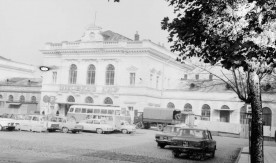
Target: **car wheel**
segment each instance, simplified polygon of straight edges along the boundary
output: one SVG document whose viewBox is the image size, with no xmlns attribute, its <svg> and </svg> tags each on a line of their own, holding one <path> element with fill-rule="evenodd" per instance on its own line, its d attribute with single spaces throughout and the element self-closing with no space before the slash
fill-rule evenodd
<svg viewBox="0 0 276 163">
<path fill-rule="evenodd" d="M 129 132 L 125 129 L 123 129 L 122 132 L 123 134 L 127 134 Z"/>
<path fill-rule="evenodd" d="M 68 133 L 69 129 L 67 127 L 63 127 L 62 130 L 63 133 Z"/>
<path fill-rule="evenodd" d="M 163 149 L 166 145 L 164 144 L 158 144 L 159 147 Z"/>
<path fill-rule="evenodd" d="M 3 129 L 3 128 L 0 124 L 0 131 L 4 130 Z"/>
<path fill-rule="evenodd" d="M 213 158 L 215 157 L 215 150 L 213 150 L 210 157 Z"/>
<path fill-rule="evenodd" d="M 158 124 L 157 127 L 158 131 L 163 131 L 163 124 Z"/>
<path fill-rule="evenodd" d="M 102 129 L 98 129 L 95 131 L 99 134 L 102 134 L 103 132 L 103 130 Z"/>
<path fill-rule="evenodd" d="M 178 158 L 180 154 L 177 150 L 172 150 L 172 153 L 175 158 Z"/>
</svg>

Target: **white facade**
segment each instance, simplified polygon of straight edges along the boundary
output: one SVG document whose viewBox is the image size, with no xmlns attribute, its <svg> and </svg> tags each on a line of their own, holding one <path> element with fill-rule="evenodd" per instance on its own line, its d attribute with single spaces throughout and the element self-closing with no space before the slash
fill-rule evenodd
<svg viewBox="0 0 276 163">
<path fill-rule="evenodd" d="M 105 105 L 105 98 L 111 98 L 114 104 L 132 110 L 142 111 L 146 107 L 173 107 L 177 109 L 184 110 L 185 106 L 191 105 L 193 113 L 200 119 L 215 122 L 221 122 L 230 124 L 239 125 L 241 120 L 241 109 L 244 105 L 233 92 L 224 87 L 219 90 L 202 89 L 198 90 L 185 87 L 185 82 L 183 79 L 187 73 L 187 80 L 194 77 L 199 73 L 199 79 L 207 80 L 210 74 L 195 72 L 192 67 L 175 61 L 176 55 L 172 53 L 163 47 L 148 40 L 132 40 L 111 31 L 102 32 L 100 27 L 93 27 L 88 28 L 81 40 L 75 42 L 47 43 L 45 49 L 41 51 L 44 55 L 44 65 L 53 69 L 43 73 L 43 78 L 41 99 L 41 113 L 46 114 L 53 114 L 57 113 L 65 115 L 70 105 L 75 104 L 87 104 L 85 100 L 88 97 L 92 97 L 94 105 Z M 88 70 L 90 65 L 94 65 L 95 81 L 91 84 L 87 84 Z M 110 75 L 107 70 L 112 65 L 114 69 L 114 83 L 109 80 L 106 76 Z M 275 104 L 272 100 L 262 105 L 274 108 Z M 209 108 L 209 113 L 201 111 L 205 107 Z M 276 122 L 272 117 L 272 126 L 276 126 Z M 70 69 L 75 69 L 74 73 L 70 75 Z M 219 80 L 213 77 L 214 80 Z"/>
<path fill-rule="evenodd" d="M 36 67 L 34 66 L 21 63 L 12 61 L 8 59 L 1 57 L 0 58 L 0 75 L 1 73 L 0 81 L 5 80 L 9 78 L 16 77 L 30 78 L 34 78 L 34 75 Z"/>
</svg>

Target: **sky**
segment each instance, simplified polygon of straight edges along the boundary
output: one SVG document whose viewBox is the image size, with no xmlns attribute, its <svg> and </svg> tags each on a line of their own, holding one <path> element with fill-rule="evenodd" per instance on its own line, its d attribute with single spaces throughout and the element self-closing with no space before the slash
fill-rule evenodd
<svg viewBox="0 0 276 163">
<path fill-rule="evenodd" d="M 45 43 L 49 42 L 58 43 L 64 41 L 78 41 L 86 29 L 91 24 L 95 24 L 103 28 L 103 31 L 110 30 L 133 39 L 135 34 L 137 30 L 141 39 L 149 39 L 153 42 L 163 44 L 169 49 L 170 44 L 167 41 L 168 32 L 161 29 L 161 21 L 165 16 L 173 17 L 173 8 L 168 6 L 168 2 L 164 0 L 123 0 L 119 3 L 114 3 L 113 0 L 87 0 L 0 0 L 0 56 L 19 62 L 38 66 L 43 64 L 43 54 L 39 51 L 44 49 Z"/>
</svg>

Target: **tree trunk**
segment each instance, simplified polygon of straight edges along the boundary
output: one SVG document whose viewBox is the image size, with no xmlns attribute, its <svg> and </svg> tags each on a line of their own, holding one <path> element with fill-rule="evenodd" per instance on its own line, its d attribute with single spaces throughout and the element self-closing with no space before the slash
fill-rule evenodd
<svg viewBox="0 0 276 163">
<path fill-rule="evenodd" d="M 253 72 L 249 72 L 249 82 L 248 80 L 249 88 L 249 95 L 251 102 L 252 113 L 251 128 L 251 154 L 250 159 L 251 157 L 251 163 L 263 163 L 264 161 L 263 148 L 263 137 L 262 118 L 262 105 L 260 87 L 260 81 L 258 76 L 254 70 Z"/>
</svg>

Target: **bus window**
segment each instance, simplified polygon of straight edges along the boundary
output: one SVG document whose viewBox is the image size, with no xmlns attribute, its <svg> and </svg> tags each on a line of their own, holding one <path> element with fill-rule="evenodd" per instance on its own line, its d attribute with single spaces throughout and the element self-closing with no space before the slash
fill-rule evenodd
<svg viewBox="0 0 276 163">
<path fill-rule="evenodd" d="M 69 112 L 73 112 L 74 110 L 74 108 L 72 106 L 69 111 Z"/>
<path fill-rule="evenodd" d="M 120 110 L 115 110 L 115 115 L 120 115 Z"/>
<path fill-rule="evenodd" d="M 113 121 L 113 117 L 111 116 L 109 116 L 108 119 L 109 121 Z"/>
<path fill-rule="evenodd" d="M 108 110 L 108 114 L 113 115 L 114 114 L 114 110 Z"/>
<path fill-rule="evenodd" d="M 80 113 L 81 112 L 81 108 L 75 108 L 75 113 Z"/>
<path fill-rule="evenodd" d="M 94 113 L 100 113 L 100 109 L 94 109 Z"/>
<path fill-rule="evenodd" d="M 93 119 L 97 119 L 99 117 L 97 115 L 93 115 Z"/>
<path fill-rule="evenodd" d="M 82 108 L 81 114 L 82 113 L 86 113 L 86 108 Z"/>
<path fill-rule="evenodd" d="M 87 109 L 87 113 L 93 113 L 93 109 Z"/>
<path fill-rule="evenodd" d="M 101 109 L 101 114 L 107 114 L 107 109 Z"/>
<path fill-rule="evenodd" d="M 94 120 L 94 124 L 100 124 L 100 121 L 98 120 Z"/>
</svg>

